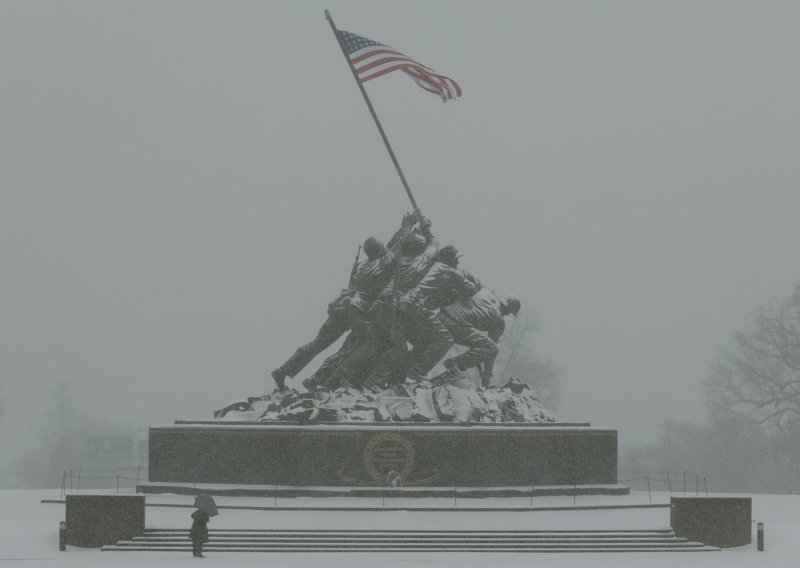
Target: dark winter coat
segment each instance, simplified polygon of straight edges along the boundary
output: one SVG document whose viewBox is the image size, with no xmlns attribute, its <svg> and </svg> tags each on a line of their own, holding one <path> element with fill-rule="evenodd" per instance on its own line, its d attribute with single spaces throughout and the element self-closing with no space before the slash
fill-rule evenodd
<svg viewBox="0 0 800 568">
<path fill-rule="evenodd" d="M 210 519 L 209 514 L 199 509 L 192 513 L 193 523 L 189 533 L 190 539 L 194 541 L 205 542 L 209 541 L 207 525 Z"/>
</svg>

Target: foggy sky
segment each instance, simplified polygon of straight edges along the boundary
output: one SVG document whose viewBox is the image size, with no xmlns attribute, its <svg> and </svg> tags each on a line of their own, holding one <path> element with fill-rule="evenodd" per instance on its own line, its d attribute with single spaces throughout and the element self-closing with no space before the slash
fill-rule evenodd
<svg viewBox="0 0 800 568">
<path fill-rule="evenodd" d="M 67 378 L 84 407 L 98 419 L 145 427 L 181 419 L 209 419 L 214 408 L 274 388 L 269 372 L 316 332 L 329 301 L 346 285 L 356 246 L 368 236 L 389 237 L 410 205 L 322 12 L 330 9 L 339 27 L 387 44 L 458 80 L 464 97 L 444 104 L 397 73 L 366 85 L 420 206 L 441 243 L 460 247 L 463 265 L 502 293 L 515 293 L 543 322 L 535 346 L 564 369 L 561 419 L 618 429 L 621 445 L 650 440 L 658 417 L 702 419 L 702 381 L 717 350 L 762 302 L 789 293 L 799 276 L 800 70 L 800 6 L 793 2 L 682 1 L 572 2 L 200 2 L 29 2 L 0 2 L 0 392 L 6 412 L 0 427 L 0 453 L 16 452 L 43 411 L 43 400 L 56 382 Z"/>
</svg>

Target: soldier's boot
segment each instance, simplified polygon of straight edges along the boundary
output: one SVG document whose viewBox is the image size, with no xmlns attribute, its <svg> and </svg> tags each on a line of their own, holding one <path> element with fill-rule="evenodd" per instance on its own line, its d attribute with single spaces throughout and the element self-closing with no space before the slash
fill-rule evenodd
<svg viewBox="0 0 800 568">
<path fill-rule="evenodd" d="M 317 383 L 316 378 L 312 375 L 302 381 L 302 385 L 310 392 L 314 391 L 318 388 L 319 384 Z"/>
<path fill-rule="evenodd" d="M 376 393 L 385 390 L 386 379 L 382 377 L 368 377 L 364 382 L 362 386 L 362 390 L 368 391 Z"/>
<path fill-rule="evenodd" d="M 281 391 L 286 389 L 285 382 L 287 374 L 282 367 L 278 367 L 271 372 L 271 375 L 274 380 L 277 387 Z"/>
<path fill-rule="evenodd" d="M 456 359 L 454 358 L 443 360 L 443 364 L 447 370 L 448 375 L 453 378 L 465 378 L 465 373 L 460 367 Z"/>
</svg>

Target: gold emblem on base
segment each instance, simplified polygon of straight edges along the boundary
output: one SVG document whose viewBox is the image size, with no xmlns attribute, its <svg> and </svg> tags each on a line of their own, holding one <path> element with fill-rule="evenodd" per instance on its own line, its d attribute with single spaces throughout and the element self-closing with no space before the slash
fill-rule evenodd
<svg viewBox="0 0 800 568">
<path fill-rule="evenodd" d="M 342 480 L 357 485 L 383 485 L 395 487 L 406 485 L 423 485 L 435 480 L 437 476 L 436 472 L 424 479 L 412 480 L 411 476 L 415 463 L 415 453 L 413 445 L 407 438 L 396 432 L 382 432 L 372 437 L 365 446 L 363 453 L 363 463 L 369 479 L 365 480 L 351 477 L 345 473 L 344 468 L 340 471 L 339 475 Z"/>
</svg>

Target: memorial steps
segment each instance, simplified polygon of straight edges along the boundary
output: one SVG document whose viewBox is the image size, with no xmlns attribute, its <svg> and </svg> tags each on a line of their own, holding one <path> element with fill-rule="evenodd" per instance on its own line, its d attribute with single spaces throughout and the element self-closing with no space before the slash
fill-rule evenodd
<svg viewBox="0 0 800 568">
<path fill-rule="evenodd" d="M 204 546 L 204 552 L 259 552 L 263 553 L 338 552 L 346 553 L 367 552 L 407 553 L 412 552 L 562 553 L 639 552 L 697 552 L 718 551 L 718 548 L 676 537 L 672 529 L 650 530 L 634 530 L 474 531 L 464 530 L 454 531 L 434 530 L 430 531 L 340 530 L 241 530 L 215 529 L 209 531 L 210 540 Z M 103 551 L 127 552 L 144 551 L 189 553 L 192 549 L 187 530 L 175 529 L 147 529 L 143 536 L 102 547 Z"/>
</svg>

